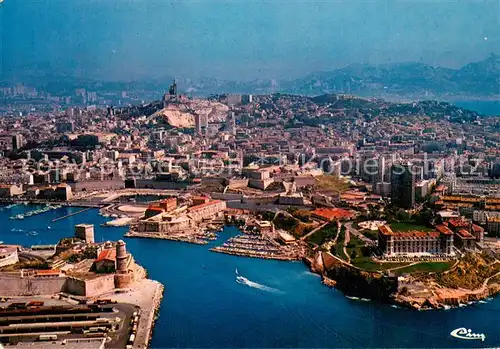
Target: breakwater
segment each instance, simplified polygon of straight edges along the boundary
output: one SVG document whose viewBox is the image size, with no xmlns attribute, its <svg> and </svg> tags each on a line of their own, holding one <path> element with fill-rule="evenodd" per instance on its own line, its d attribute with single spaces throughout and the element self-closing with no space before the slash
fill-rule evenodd
<svg viewBox="0 0 500 349">
<path fill-rule="evenodd" d="M 194 244 L 203 245 L 208 244 L 207 240 L 194 236 L 189 236 L 167 235 L 159 233 L 143 233 L 128 231 L 130 232 L 125 233 L 124 236 L 130 238 L 158 239 L 163 240 L 168 240 L 173 241 L 190 243 Z"/>
<path fill-rule="evenodd" d="M 153 295 L 151 299 L 150 306 L 140 309 L 140 318 L 141 318 L 139 327 L 140 329 L 140 335 L 138 335 L 134 344 L 134 348 L 141 349 L 148 348 L 153 334 L 155 322 L 157 317 L 160 306 L 163 298 L 164 291 L 164 287 L 160 282 L 153 281 L 155 289 Z"/>
<path fill-rule="evenodd" d="M 93 209 L 92 207 L 87 207 L 89 208 L 85 208 L 76 212 L 71 213 L 51 220 L 52 223 L 61 220 L 74 216 L 87 211 Z"/>
</svg>

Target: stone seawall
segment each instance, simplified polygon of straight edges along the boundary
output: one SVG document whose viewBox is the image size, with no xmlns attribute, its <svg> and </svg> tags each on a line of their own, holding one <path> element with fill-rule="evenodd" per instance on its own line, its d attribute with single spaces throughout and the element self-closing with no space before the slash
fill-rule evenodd
<svg viewBox="0 0 500 349">
<path fill-rule="evenodd" d="M 63 277 L 56 277 L 38 278 L 32 277 L 10 276 L 1 275 L 0 278 L 0 296 L 19 296 L 42 295 L 50 295 L 60 293 L 58 292 L 63 292 L 66 284 L 67 278 Z"/>
<path fill-rule="evenodd" d="M 110 291 L 114 289 L 114 274 L 100 276 L 87 280 L 83 280 L 65 276 L 41 277 L 9 275 L 0 275 L 0 296 L 23 296 L 52 295 L 63 292 L 81 296 L 94 297 Z"/>
<path fill-rule="evenodd" d="M 138 333 L 136 343 L 134 344 L 134 348 L 139 348 L 143 349 L 149 347 L 149 343 L 151 339 L 157 314 L 163 297 L 164 287 L 161 283 L 156 283 L 156 288 L 152 300 L 151 307 L 147 309 L 141 309 L 140 313 L 141 315 L 141 320 L 146 324 L 142 331 L 141 338 Z"/>
</svg>

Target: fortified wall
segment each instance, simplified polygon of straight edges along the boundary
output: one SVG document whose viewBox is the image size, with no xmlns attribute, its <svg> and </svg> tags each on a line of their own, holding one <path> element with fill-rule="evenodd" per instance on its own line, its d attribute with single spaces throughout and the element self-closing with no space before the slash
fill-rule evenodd
<svg viewBox="0 0 500 349">
<path fill-rule="evenodd" d="M 66 277 L 57 277 L 39 278 L 32 276 L 15 275 L 10 273 L 6 275 L 2 273 L 0 276 L 0 295 L 5 296 L 27 296 L 32 295 L 55 294 L 60 292 L 64 292 L 67 279 Z"/>
<path fill-rule="evenodd" d="M 111 291 L 115 288 L 114 274 L 109 274 L 87 279 L 82 279 L 68 276 L 39 278 L 35 276 L 9 275 L 4 275 L 0 274 L 0 296 L 23 296 L 50 295 L 63 292 L 79 296 L 93 297 Z"/>
<path fill-rule="evenodd" d="M 140 266 L 136 264 L 132 256 L 126 252 L 126 245 L 121 239 L 116 245 L 116 260 L 109 260 L 107 259 L 100 261 L 117 265 L 114 273 L 98 273 L 90 272 L 65 275 L 56 270 L 33 270 L 25 271 L 0 273 L 0 296 L 6 296 L 8 297 L 17 296 L 51 295 L 63 292 L 79 296 L 94 297 L 110 292 L 116 289 L 124 289 L 146 277 L 145 270 Z"/>
</svg>

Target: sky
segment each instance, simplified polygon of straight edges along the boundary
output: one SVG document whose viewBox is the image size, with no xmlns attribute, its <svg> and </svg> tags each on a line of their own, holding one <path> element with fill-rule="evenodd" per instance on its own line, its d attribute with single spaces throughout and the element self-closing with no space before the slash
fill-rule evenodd
<svg viewBox="0 0 500 349">
<path fill-rule="evenodd" d="M 121 81 L 172 76 L 197 79 L 204 77 L 237 80 L 280 78 L 292 78 L 316 71 L 330 70 L 354 63 L 384 63 L 413 61 L 448 67 L 458 67 L 467 63 L 484 59 L 492 53 L 500 54 L 500 0 L 480 0 L 432 1 L 422 0 L 392 1 L 388 0 L 358 1 L 235 0 L 229 1 L 201 0 L 5 0 L 0 5 L 0 73 L 4 75 L 33 74 L 55 74 Z"/>
</svg>

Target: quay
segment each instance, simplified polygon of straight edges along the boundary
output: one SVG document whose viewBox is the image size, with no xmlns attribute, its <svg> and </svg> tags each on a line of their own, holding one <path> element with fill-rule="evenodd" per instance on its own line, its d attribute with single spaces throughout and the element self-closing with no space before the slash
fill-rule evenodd
<svg viewBox="0 0 500 349">
<path fill-rule="evenodd" d="M 86 208 L 85 208 L 76 212 L 71 213 L 63 216 L 61 217 L 56 218 L 52 220 L 51 221 L 51 222 L 55 222 L 61 220 L 71 217 L 92 209 L 92 207 L 88 207 Z"/>
<path fill-rule="evenodd" d="M 293 261 L 301 259 L 298 257 L 280 254 L 272 254 L 268 252 L 260 251 L 256 251 L 245 249 L 240 249 L 224 247 L 220 246 L 221 247 L 215 247 L 209 250 L 215 252 L 227 254 L 237 256 L 249 257 L 254 258 L 268 259 L 286 261 Z"/>
<path fill-rule="evenodd" d="M 269 239 L 264 237 L 252 235 L 238 235 L 227 240 L 223 245 L 212 248 L 210 251 L 228 254 L 249 257 L 290 261 L 300 259 L 300 251 L 293 247 L 280 245 Z"/>
<path fill-rule="evenodd" d="M 52 210 L 56 210 L 62 207 L 62 205 L 50 205 L 50 204 L 46 206 L 46 207 L 27 212 L 23 214 L 19 214 L 15 216 L 10 217 L 10 219 L 16 220 L 20 220 L 26 218 L 42 214 L 48 212 Z"/>
<path fill-rule="evenodd" d="M 144 349 L 148 348 L 158 311 L 163 297 L 164 287 L 160 282 L 153 280 L 145 279 L 138 285 L 124 293 L 115 293 L 104 296 L 119 303 L 132 304 L 140 308 L 139 313 L 139 320 L 137 326 L 137 330 L 133 347 L 135 349 Z"/>
<path fill-rule="evenodd" d="M 126 233 L 125 232 L 124 236 L 130 238 L 138 238 L 155 239 L 159 239 L 175 241 L 182 242 L 197 244 L 202 245 L 208 244 L 208 241 L 202 238 L 191 236 L 170 235 L 166 235 L 159 233 L 146 233 L 134 232 L 130 231 Z"/>
</svg>

